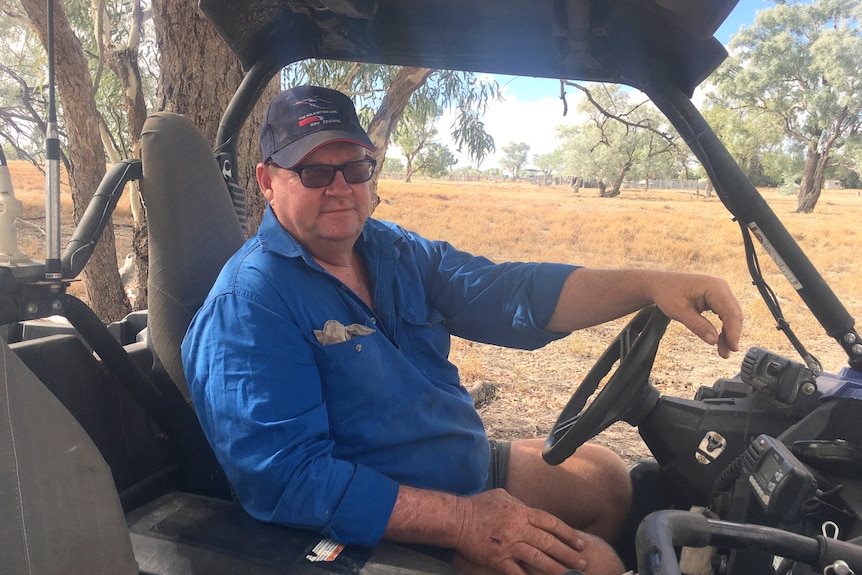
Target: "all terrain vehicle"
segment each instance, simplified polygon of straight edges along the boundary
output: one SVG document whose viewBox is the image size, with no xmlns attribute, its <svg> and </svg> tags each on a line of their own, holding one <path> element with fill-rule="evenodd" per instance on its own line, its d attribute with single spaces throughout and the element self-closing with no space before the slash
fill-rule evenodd
<svg viewBox="0 0 862 575">
<path fill-rule="evenodd" d="M 0 571 L 4 574 L 218 574 L 449 574 L 457 572 L 432 549 L 383 543 L 372 549 L 342 546 L 309 532 L 258 522 L 242 513 L 202 434 L 188 399 L 178 349 L 188 323 L 225 260 L 243 242 L 243 196 L 230 175 L 237 164 L 235 137 L 265 85 L 288 63 L 311 57 L 626 84 L 644 91 L 668 118 L 703 165 L 723 203 L 739 224 L 754 280 L 772 307 L 771 292 L 760 279 L 751 237 L 755 235 L 827 333 L 846 351 L 849 365 L 837 374 L 824 374 L 815 362 L 793 360 L 760 348 L 749 349 L 737 374 L 701 387 L 694 399 L 661 396 L 648 376 L 668 318 L 650 308 L 635 316 L 584 380 L 548 437 L 545 458 L 556 464 L 615 420 L 635 425 L 655 458 L 632 467 L 636 498 L 629 536 L 620 545 L 620 554 L 641 574 L 680 573 L 679 558 L 695 548 L 713 548 L 707 564 L 719 574 L 862 573 L 862 344 L 853 319 L 691 103 L 693 91 L 727 56 L 714 34 L 737 0 L 292 0 L 201 0 L 200 7 L 248 70 L 223 116 L 215 154 L 188 121 L 165 113 L 152 116 L 143 131 L 141 159 L 113 165 L 61 259 L 60 271 L 36 262 L 0 266 L 0 324 L 5 325 L 0 354 Z M 126 181 L 140 179 L 148 210 L 150 247 L 149 309 L 106 327 L 84 303 L 66 293 L 66 285 L 81 271 Z M 45 327 L 30 320 L 52 315 L 64 315 L 75 329 Z M 586 402 L 613 368 L 614 372 L 590 405 Z"/>
</svg>

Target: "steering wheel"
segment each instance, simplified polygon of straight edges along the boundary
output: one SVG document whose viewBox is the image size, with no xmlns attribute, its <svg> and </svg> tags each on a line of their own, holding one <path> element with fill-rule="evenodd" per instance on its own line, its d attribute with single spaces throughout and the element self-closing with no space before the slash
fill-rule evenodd
<svg viewBox="0 0 862 575">
<path fill-rule="evenodd" d="M 625 421 L 634 426 L 638 425 L 650 411 L 658 400 L 660 392 L 648 381 L 659 343 L 670 321 L 666 315 L 654 305 L 639 311 L 608 347 L 578 387 L 558 418 L 545 443 L 542 458 L 549 464 L 558 465 L 567 459 L 584 443 L 617 421 Z M 585 408 L 586 403 L 618 360 L 618 367 L 591 404 Z"/>
</svg>

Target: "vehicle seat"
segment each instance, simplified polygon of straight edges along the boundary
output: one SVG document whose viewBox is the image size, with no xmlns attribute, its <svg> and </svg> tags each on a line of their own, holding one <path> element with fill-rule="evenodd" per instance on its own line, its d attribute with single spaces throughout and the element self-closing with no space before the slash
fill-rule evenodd
<svg viewBox="0 0 862 575">
<path fill-rule="evenodd" d="M 237 251 L 244 241 L 241 225 L 223 177 L 210 147 L 204 138 L 188 119 L 180 115 L 164 112 L 151 115 L 144 124 L 141 139 L 141 153 L 143 169 L 142 190 L 147 210 L 149 245 L 149 281 L 148 286 L 149 328 L 148 333 L 155 355 L 185 398 L 190 399 L 181 361 L 180 346 L 191 319 L 201 305 L 227 259 Z"/>
<path fill-rule="evenodd" d="M 138 574 L 138 570 L 122 509 L 110 469 L 89 436 L 60 402 L 38 379 L 4 341 L 0 340 L 0 480 L 0 515 L 4 524 L 0 527 L 0 571 L 5 575 L 54 575 L 58 574 L 117 575 Z"/>
<path fill-rule="evenodd" d="M 154 377 L 173 413 L 174 433 L 182 434 L 177 443 L 184 452 L 182 458 L 191 482 L 191 491 L 218 497 L 229 497 L 229 487 L 204 437 L 190 402 L 190 396 L 182 365 L 180 347 L 190 321 L 205 299 L 224 263 L 242 245 L 244 238 L 241 225 L 223 177 L 210 147 L 206 140 L 187 118 L 173 113 L 162 112 L 151 115 L 145 122 L 141 137 L 141 155 L 143 174 L 141 189 L 147 212 L 149 248 L 148 319 L 148 341 L 154 356 Z"/>
</svg>

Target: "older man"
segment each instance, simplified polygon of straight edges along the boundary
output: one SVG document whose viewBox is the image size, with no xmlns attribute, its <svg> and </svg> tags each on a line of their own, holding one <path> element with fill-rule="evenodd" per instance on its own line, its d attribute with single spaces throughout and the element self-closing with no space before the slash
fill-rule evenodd
<svg viewBox="0 0 862 575">
<path fill-rule="evenodd" d="M 619 574 L 624 568 L 609 545 L 626 515 L 632 491 L 623 462 L 608 450 L 588 444 L 557 468 L 541 460 L 542 440 L 491 443 L 449 356 L 450 335 L 511 347 L 534 349 L 580 328 L 615 319 L 653 303 L 726 355 L 737 348 L 742 312 L 725 282 L 711 277 L 639 270 L 598 270 L 551 263 L 494 263 L 373 218 L 369 182 L 375 166 L 374 150 L 349 98 L 337 91 L 305 85 L 280 93 L 271 103 L 261 129 L 262 162 L 257 167 L 257 180 L 269 206 L 259 230 L 227 264 L 191 325 L 182 349 L 186 374 L 201 423 L 244 508 L 258 519 L 314 529 L 347 544 L 373 545 L 381 538 L 453 548 L 460 568 L 472 573 L 560 573 L 569 568 L 597 574 Z M 723 322 L 720 334 L 701 312 L 716 312 Z"/>
</svg>

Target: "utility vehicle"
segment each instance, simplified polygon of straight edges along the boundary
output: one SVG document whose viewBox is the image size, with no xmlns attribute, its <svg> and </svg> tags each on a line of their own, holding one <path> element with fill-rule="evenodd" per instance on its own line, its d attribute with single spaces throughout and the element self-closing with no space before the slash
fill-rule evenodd
<svg viewBox="0 0 862 575">
<path fill-rule="evenodd" d="M 258 522 L 242 513 L 198 426 L 180 365 L 179 345 L 189 322 L 226 258 L 243 242 L 243 197 L 232 176 L 236 164 L 236 136 L 265 85 L 288 63 L 310 57 L 627 84 L 643 91 L 669 119 L 704 166 L 722 202 L 738 223 L 754 282 L 776 312 L 774 295 L 761 279 L 751 236 L 759 241 L 827 333 L 847 353 L 848 365 L 838 374 L 827 374 L 799 347 L 802 362 L 755 347 L 747 352 L 737 374 L 702 386 L 694 398 L 663 397 L 648 376 L 668 318 L 651 308 L 637 314 L 614 341 L 573 395 L 547 439 L 545 459 L 557 464 L 610 423 L 622 420 L 636 426 L 654 458 L 632 467 L 636 505 L 620 553 L 640 574 L 680 573 L 679 558 L 687 563 L 696 549 L 710 549 L 705 565 L 718 574 L 862 573 L 862 342 L 847 311 L 721 143 L 690 100 L 694 90 L 728 55 L 713 35 L 737 0 L 246 0 L 200 0 L 201 8 L 248 71 L 222 118 L 215 154 L 187 120 L 167 114 L 152 115 L 143 132 L 141 158 L 112 166 L 63 255 L 49 251 L 44 263 L 11 259 L 0 268 L 0 324 L 6 325 L 0 350 L 0 570 L 4 574 L 272 574 L 277 573 L 448 574 L 457 572 L 436 550 L 383 543 L 372 549 L 340 546 L 309 532 Z M 148 211 L 150 247 L 149 308 L 108 327 L 65 287 L 83 268 L 125 182 L 140 179 Z M 30 321 L 50 315 L 64 315 L 75 329 L 52 328 Z M 8 196 L 12 185 L 4 171 L 2 192 Z M 595 400 L 586 401 L 610 373 Z"/>
</svg>

